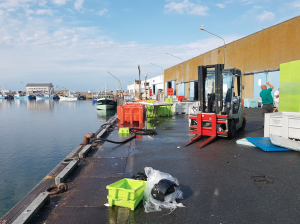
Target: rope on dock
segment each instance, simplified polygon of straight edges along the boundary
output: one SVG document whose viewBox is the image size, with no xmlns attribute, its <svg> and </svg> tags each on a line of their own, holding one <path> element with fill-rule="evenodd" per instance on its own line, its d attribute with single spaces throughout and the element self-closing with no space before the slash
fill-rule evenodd
<svg viewBox="0 0 300 224">
<path fill-rule="evenodd" d="M 66 192 L 68 188 L 67 184 L 63 183 L 62 183 L 58 185 L 55 185 L 47 189 L 46 192 L 50 193 L 49 194 L 49 195 L 53 195 L 65 192 L 65 190 Z"/>
</svg>

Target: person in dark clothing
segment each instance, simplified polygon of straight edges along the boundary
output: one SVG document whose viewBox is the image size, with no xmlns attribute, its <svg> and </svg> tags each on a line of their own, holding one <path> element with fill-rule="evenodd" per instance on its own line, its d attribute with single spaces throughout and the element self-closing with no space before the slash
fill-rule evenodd
<svg viewBox="0 0 300 224">
<path fill-rule="evenodd" d="M 262 109 L 262 113 L 263 119 L 265 118 L 264 117 L 265 113 L 272 113 L 273 111 L 273 98 L 271 94 L 274 88 L 269 82 L 265 83 L 271 88 L 267 88 L 266 84 L 261 86 L 262 91 L 260 92 L 260 96 L 262 99 L 262 105 L 263 103 Z M 264 120 L 263 122 L 262 129 L 264 129 Z"/>
</svg>

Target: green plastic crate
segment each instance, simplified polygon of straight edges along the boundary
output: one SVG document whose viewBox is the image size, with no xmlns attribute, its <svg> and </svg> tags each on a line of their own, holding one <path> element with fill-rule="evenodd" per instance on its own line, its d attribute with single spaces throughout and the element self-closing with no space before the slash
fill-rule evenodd
<svg viewBox="0 0 300 224">
<path fill-rule="evenodd" d="M 129 209 L 134 210 L 141 200 L 143 198 L 144 190 L 146 186 L 147 181 L 129 179 L 125 178 L 121 180 L 107 186 L 106 187 L 109 191 L 107 198 L 108 200 L 109 206 L 114 206 L 112 205 L 131 208 Z"/>
<path fill-rule="evenodd" d="M 148 117 L 153 117 L 157 115 L 154 115 L 154 107 L 152 106 L 147 106 L 147 113 Z M 154 101 L 150 100 L 148 100 L 147 103 L 154 103 Z"/>
<path fill-rule="evenodd" d="M 300 68 L 300 60 L 296 61 L 292 61 L 287 63 L 280 64 L 280 83 L 279 112 L 300 112 L 300 99 L 299 101 L 300 94 L 299 90 L 300 82 L 300 78 L 299 74 Z"/>
<path fill-rule="evenodd" d="M 129 133 L 129 127 L 124 127 L 126 128 L 119 128 L 119 134 Z"/>
</svg>

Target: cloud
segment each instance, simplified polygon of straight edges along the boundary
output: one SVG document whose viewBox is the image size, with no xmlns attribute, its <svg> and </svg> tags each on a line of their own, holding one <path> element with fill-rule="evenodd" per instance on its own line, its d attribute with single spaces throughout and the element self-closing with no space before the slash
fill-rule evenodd
<svg viewBox="0 0 300 224">
<path fill-rule="evenodd" d="M 164 6 L 165 10 L 165 12 L 173 12 L 173 11 L 178 13 L 181 14 L 187 13 L 188 14 L 202 15 L 203 16 L 207 15 L 206 11 L 209 9 L 207 6 L 196 5 L 188 0 L 184 0 L 183 2 L 178 3 L 173 1 L 169 3 Z"/>
<path fill-rule="evenodd" d="M 40 0 L 38 4 L 40 5 L 38 6 L 45 6 L 47 2 L 46 0 Z"/>
<path fill-rule="evenodd" d="M 28 9 L 27 11 L 26 9 L 26 14 L 29 15 L 33 14 L 34 15 L 48 15 L 52 16 L 56 11 L 57 13 L 57 11 L 49 9 L 44 9 L 32 10 Z"/>
<path fill-rule="evenodd" d="M 223 4 L 215 4 L 220 8 L 224 8 L 226 6 Z"/>
<path fill-rule="evenodd" d="M 105 14 L 109 11 L 105 8 L 98 13 L 97 14 L 101 16 L 105 15 Z"/>
<path fill-rule="evenodd" d="M 78 10 L 82 9 L 82 5 L 84 1 L 85 0 L 76 0 L 74 4 L 74 8 L 77 10 Z"/>
<path fill-rule="evenodd" d="M 39 9 L 36 11 L 36 15 L 53 15 L 54 11 L 49 9 Z"/>
<path fill-rule="evenodd" d="M 99 89 L 102 84 L 97 81 L 91 83 L 90 80 L 95 79 L 100 81 L 106 78 L 107 70 L 114 74 L 118 74 L 122 84 L 131 80 L 138 74 L 137 65 L 140 64 L 142 69 L 150 71 L 152 76 L 160 75 L 161 70 L 151 65 L 150 63 L 158 64 L 164 68 L 168 68 L 181 62 L 173 57 L 165 55 L 165 52 L 169 52 L 186 60 L 223 45 L 222 40 L 213 37 L 177 46 L 173 45 L 166 45 L 162 46 L 145 44 L 140 44 L 136 42 L 116 42 L 112 38 L 103 35 L 101 30 L 97 27 L 82 27 L 78 26 L 71 28 L 65 27 L 64 23 L 59 23 L 56 18 L 52 20 L 40 18 L 33 18 L 29 20 L 24 20 L 10 19 L 0 27 L 0 43 L 2 55 L 0 53 L 0 70 L 6 75 L 5 78 L 13 81 L 6 81 L 15 91 L 14 83 L 22 77 L 26 77 L 27 82 L 44 79 L 51 77 L 51 82 L 57 85 L 63 85 L 64 81 L 72 79 L 72 88 L 79 90 L 88 90 L 83 88 Z M 225 37 L 224 38 L 227 43 L 240 37 Z M 110 89 L 116 88 L 112 80 L 112 83 L 108 83 Z M 30 13 L 37 13 L 35 9 Z M 122 69 L 122 74 L 117 71 Z M 69 66 L 67 71 L 65 65 Z"/>
<path fill-rule="evenodd" d="M 269 21 L 273 20 L 275 18 L 275 14 L 271 12 L 266 11 L 262 11 L 264 12 L 256 17 L 260 22 Z"/>
<path fill-rule="evenodd" d="M 294 2 L 293 2 L 289 4 L 291 7 L 292 8 L 300 8 L 300 1 L 296 1 Z"/>
<path fill-rule="evenodd" d="M 53 3 L 58 5 L 62 5 L 66 4 L 67 1 L 70 1 L 68 0 L 52 0 Z"/>
</svg>

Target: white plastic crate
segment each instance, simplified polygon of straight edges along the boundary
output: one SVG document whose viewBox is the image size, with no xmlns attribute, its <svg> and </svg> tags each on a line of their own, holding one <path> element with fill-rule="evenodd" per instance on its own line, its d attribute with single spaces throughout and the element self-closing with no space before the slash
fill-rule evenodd
<svg viewBox="0 0 300 224">
<path fill-rule="evenodd" d="M 180 102 L 174 102 L 173 100 L 173 114 L 182 114 L 182 108 L 180 104 Z"/>
<path fill-rule="evenodd" d="M 258 99 L 254 98 L 244 98 L 244 107 L 249 108 L 258 108 Z"/>
<path fill-rule="evenodd" d="M 199 107 L 199 102 L 174 102 L 173 100 L 173 114 L 193 114 L 194 112 L 193 107 Z"/>
<path fill-rule="evenodd" d="M 265 114 L 264 127 L 264 137 L 269 137 L 270 135 L 271 134 L 280 136 L 284 138 L 295 138 L 300 139 L 300 113 L 290 112 L 280 112 L 276 113 L 267 113 Z"/>
</svg>

